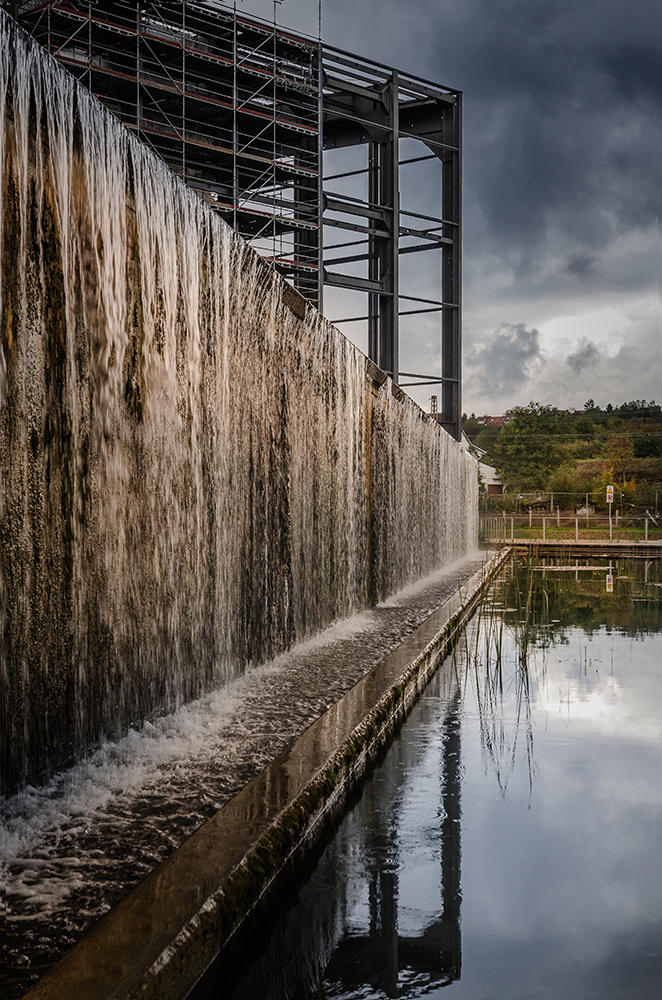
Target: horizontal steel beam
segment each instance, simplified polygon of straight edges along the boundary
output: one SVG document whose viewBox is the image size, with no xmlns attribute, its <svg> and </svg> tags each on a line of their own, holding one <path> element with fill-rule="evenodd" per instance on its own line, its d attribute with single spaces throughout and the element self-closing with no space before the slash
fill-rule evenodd
<svg viewBox="0 0 662 1000">
<path fill-rule="evenodd" d="M 444 237 L 430 230 L 420 230 L 409 227 L 403 227 L 401 226 L 399 230 L 399 236 L 410 236 L 428 240 L 435 243 L 453 245 L 454 241 L 448 237 Z"/>
<path fill-rule="evenodd" d="M 368 168 L 361 168 L 363 169 L 354 170 L 336 174 L 327 176 L 323 178 L 324 181 L 328 181 L 338 179 L 364 174 L 368 173 Z"/>
<path fill-rule="evenodd" d="M 418 244 L 411 246 L 399 247 L 398 252 L 400 254 L 417 253 L 432 250 L 438 250 L 444 246 L 445 241 L 437 240 L 439 241 L 430 242 L 423 244 Z"/>
<path fill-rule="evenodd" d="M 327 77 L 324 89 L 328 89 L 339 92 L 361 97 L 384 105 L 384 95 L 379 91 L 357 85 L 344 80 L 331 78 Z"/>
<path fill-rule="evenodd" d="M 356 69 L 364 73 L 381 74 L 385 82 L 390 78 L 393 72 L 392 68 L 368 58 L 360 57 L 334 46 L 323 44 L 322 53 L 326 64 L 334 61 L 341 65 Z M 448 87 L 426 79 L 414 77 L 404 73 L 399 73 L 399 89 L 404 92 L 410 91 L 437 99 L 448 99 L 455 104 L 461 92 L 455 88 Z"/>
<path fill-rule="evenodd" d="M 428 313 L 439 312 L 444 308 L 440 306 L 427 307 L 429 308 L 411 310 L 401 311 L 399 312 L 399 316 L 415 315 Z"/>
<path fill-rule="evenodd" d="M 323 199 L 324 211 L 331 211 L 373 219 L 380 221 L 385 221 L 386 215 L 390 210 L 386 207 L 372 207 L 367 204 L 356 203 L 352 201 L 346 201 L 343 199 L 325 194 Z"/>
<path fill-rule="evenodd" d="M 424 385 L 430 385 L 450 383 L 457 383 L 459 379 L 446 377 L 432 377 L 424 376 L 425 380 L 412 382 L 400 383 L 402 387 Z M 401 373 L 406 377 L 410 377 L 405 374 L 407 373 Z"/>
<path fill-rule="evenodd" d="M 434 375 L 430 375 L 418 373 L 402 372 L 400 373 L 406 377 L 436 381 L 440 376 Z"/>
<path fill-rule="evenodd" d="M 370 259 L 370 254 L 366 253 L 337 258 L 327 259 L 324 260 L 324 264 L 337 265 L 362 261 Z"/>
<path fill-rule="evenodd" d="M 437 160 L 438 158 L 433 154 L 428 154 L 423 156 L 409 158 L 404 160 L 399 161 L 399 166 L 430 160 Z"/>
<path fill-rule="evenodd" d="M 421 297 L 417 297 L 401 294 L 400 299 L 408 301 L 420 302 L 425 304 L 442 306 L 452 308 L 457 308 L 457 304 L 436 300 Z"/>
<path fill-rule="evenodd" d="M 335 272 L 329 272 L 324 270 L 324 283 L 329 285 L 368 292 L 375 292 L 381 295 L 392 295 L 392 293 L 384 290 L 384 286 L 382 281 L 345 275 Z"/>
<path fill-rule="evenodd" d="M 365 234 L 372 236 L 383 238 L 390 238 L 391 235 L 389 231 L 380 229 L 373 229 L 367 226 L 362 226 L 358 224 L 346 222 L 343 220 L 327 218 L 322 218 L 322 225 Z"/>
<path fill-rule="evenodd" d="M 359 316 L 357 317 L 349 317 L 337 319 L 333 319 L 329 320 L 332 324 L 336 324 L 352 322 L 365 321 L 369 320 L 370 316 Z"/>
<path fill-rule="evenodd" d="M 325 250 L 331 250 L 345 248 L 352 246 L 364 245 L 368 243 L 368 239 L 359 240 L 351 241 L 339 244 L 331 244 L 325 245 Z"/>
</svg>

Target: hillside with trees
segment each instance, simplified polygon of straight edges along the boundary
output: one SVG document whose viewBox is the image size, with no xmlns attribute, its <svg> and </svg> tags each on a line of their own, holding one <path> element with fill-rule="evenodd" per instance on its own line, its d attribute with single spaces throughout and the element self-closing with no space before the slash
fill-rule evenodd
<svg viewBox="0 0 662 1000">
<path fill-rule="evenodd" d="M 599 510 L 606 509 L 606 485 L 615 486 L 615 501 L 625 509 L 653 510 L 662 500 L 662 407 L 654 401 L 636 400 L 600 409 L 589 398 L 582 411 L 570 411 L 534 402 L 512 409 L 501 427 L 487 424 L 488 418 L 463 415 L 463 429 L 472 443 L 486 453 L 480 460 L 497 468 L 506 487 L 505 496 L 489 498 L 492 509 L 508 509 L 547 502 L 553 493 L 555 505 L 567 510 L 589 504 Z"/>
</svg>

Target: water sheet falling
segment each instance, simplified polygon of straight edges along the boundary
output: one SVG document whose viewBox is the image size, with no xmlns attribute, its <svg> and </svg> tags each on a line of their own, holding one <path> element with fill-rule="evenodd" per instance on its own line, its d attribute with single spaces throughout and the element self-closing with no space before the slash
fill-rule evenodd
<svg viewBox="0 0 662 1000">
<path fill-rule="evenodd" d="M 477 464 L 390 381 L 368 377 L 365 357 L 279 277 L 80 85 L 0 12 L 0 160 L 2 171 L 0 414 L 0 608 L 4 790 L 43 779 L 134 722 L 170 711 L 352 613 L 458 557 L 476 544 Z"/>
</svg>

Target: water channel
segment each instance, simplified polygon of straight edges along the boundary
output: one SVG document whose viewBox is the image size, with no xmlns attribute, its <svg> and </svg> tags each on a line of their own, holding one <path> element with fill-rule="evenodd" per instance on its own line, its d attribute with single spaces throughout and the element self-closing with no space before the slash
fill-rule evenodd
<svg viewBox="0 0 662 1000">
<path fill-rule="evenodd" d="M 270 904 L 219 958 L 193 992 L 194 1000 L 266 998 L 277 1000 L 440 997 L 445 986 L 458 998 L 657 1000 L 662 984 L 662 728 L 662 569 L 659 562 L 638 560 L 606 562 L 586 557 L 565 566 L 520 560 L 497 585 L 453 657 L 441 667 L 358 800 L 308 867 L 308 880 L 279 887 L 277 914 Z"/>
<path fill-rule="evenodd" d="M 476 551 L 360 614 L 341 621 L 268 664 L 248 671 L 244 676 L 171 714 L 137 724 L 124 739 L 106 742 L 80 764 L 56 776 L 44 786 L 32 786 L 0 803 L 0 878 L 4 880 L 7 915 L 4 934 L 8 997 L 18 998 L 81 938 L 82 934 L 195 831 L 368 672 L 471 579 L 483 564 L 484 554 Z"/>
</svg>

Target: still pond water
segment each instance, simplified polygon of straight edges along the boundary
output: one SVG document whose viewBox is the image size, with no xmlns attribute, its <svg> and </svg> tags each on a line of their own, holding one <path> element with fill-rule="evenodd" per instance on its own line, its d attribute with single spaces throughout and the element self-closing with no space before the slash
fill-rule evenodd
<svg viewBox="0 0 662 1000">
<path fill-rule="evenodd" d="M 474 620 L 461 647 L 440 669 L 362 794 L 308 870 L 309 880 L 280 893 L 280 914 L 247 927 L 231 954 L 222 955 L 193 993 L 194 998 L 319 998 L 454 997 L 458 1000 L 557 1000 L 659 1000 L 662 996 L 662 578 L 660 562 L 622 561 L 611 564 L 584 558 L 566 567 L 520 562 L 496 586 L 487 606 Z"/>
</svg>

